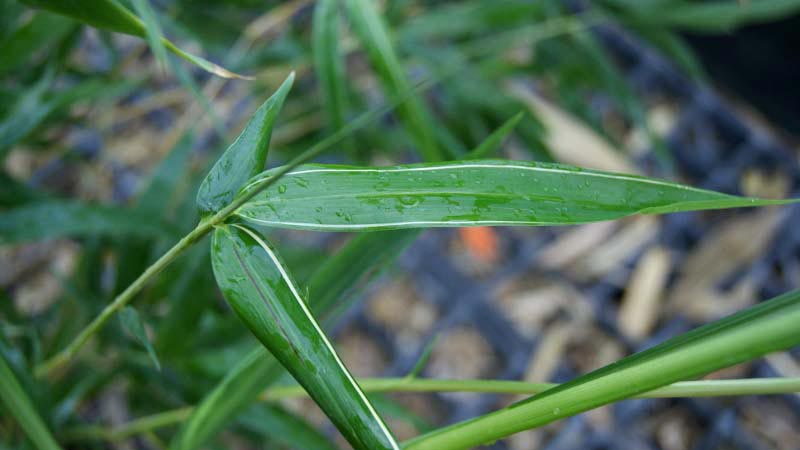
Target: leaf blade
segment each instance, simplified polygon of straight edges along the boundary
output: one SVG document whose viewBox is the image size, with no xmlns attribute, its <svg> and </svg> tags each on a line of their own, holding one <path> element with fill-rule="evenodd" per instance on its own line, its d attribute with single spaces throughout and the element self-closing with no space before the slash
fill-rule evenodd
<svg viewBox="0 0 800 450">
<path fill-rule="evenodd" d="M 353 292 L 370 280 L 379 267 L 385 266 L 417 237 L 419 230 L 399 230 L 360 234 L 348 242 L 344 248 L 328 259 L 315 272 L 309 281 L 309 302 L 314 313 L 323 318 L 324 325 L 329 325 L 344 309 L 333 307 L 343 298 L 355 298 Z M 202 400 L 171 443 L 170 448 L 174 450 L 188 450 L 198 448 L 219 432 L 225 424 L 255 401 L 261 391 L 277 380 L 283 372 L 282 367 L 262 346 L 258 346 L 233 367 L 217 385 Z"/>
<path fill-rule="evenodd" d="M 761 200 L 734 196 L 644 177 L 583 169 L 555 164 L 493 160 L 474 160 L 449 163 L 423 164 L 378 168 L 320 165 L 300 166 L 273 185 L 256 195 L 235 212 L 241 219 L 257 225 L 325 231 L 367 231 L 384 229 L 496 225 L 565 225 L 617 219 L 634 214 L 647 214 L 790 203 L 797 200 Z M 250 183 L 255 184 L 272 173 L 267 170 Z"/>
<path fill-rule="evenodd" d="M 254 232 L 241 225 L 215 229 L 212 247 L 212 262 L 216 279 L 226 299 L 250 330 L 308 392 L 350 443 L 357 449 L 400 449 L 395 440 L 382 420 L 341 361 L 302 298 L 296 286 L 273 249 Z"/>
<path fill-rule="evenodd" d="M 263 169 L 265 164 L 274 123 L 294 82 L 294 72 L 292 72 L 271 97 L 260 106 L 235 141 L 230 145 L 208 173 L 199 188 L 196 201 L 201 214 L 207 214 L 216 212 L 231 202 L 241 186 L 250 178 Z"/>
<path fill-rule="evenodd" d="M 12 415 L 37 448 L 41 450 L 60 450 L 61 448 L 57 443 L 36 410 L 31 400 L 20 384 L 7 362 L 4 354 L 0 351 L 0 400 L 6 407 L 8 413 Z"/>
</svg>

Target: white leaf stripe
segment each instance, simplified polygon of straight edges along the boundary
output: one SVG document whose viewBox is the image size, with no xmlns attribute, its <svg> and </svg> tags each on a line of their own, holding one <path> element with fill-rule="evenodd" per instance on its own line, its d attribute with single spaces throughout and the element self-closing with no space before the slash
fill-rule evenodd
<svg viewBox="0 0 800 450">
<path fill-rule="evenodd" d="M 662 180 L 630 175 L 581 169 L 570 169 L 555 167 L 544 167 L 537 165 L 510 164 L 499 161 L 492 164 L 484 162 L 473 163 L 447 164 L 415 167 L 391 166 L 383 168 L 355 168 L 347 166 L 338 167 L 334 166 L 323 167 L 317 166 L 310 168 L 292 171 L 283 176 L 287 177 L 315 173 L 386 173 L 409 172 L 423 172 L 477 168 L 509 170 L 521 170 L 546 173 L 568 174 L 578 176 L 584 176 L 637 182 L 708 194 L 724 195 L 715 192 Z M 241 190 L 245 192 L 255 185 L 259 184 L 265 178 L 259 175 Z"/>
<path fill-rule="evenodd" d="M 399 446 L 381 418 L 368 400 L 365 395 L 341 360 L 319 325 L 302 299 L 297 289 L 292 280 L 277 257 L 271 249 L 258 235 L 247 228 L 239 225 L 234 224 L 233 226 L 243 231 L 253 238 L 266 253 L 278 269 L 281 275 L 293 294 L 294 299 L 300 307 L 306 317 L 313 326 L 327 349 L 346 378 L 358 395 L 360 399 L 378 424 L 390 444 L 394 450 L 400 450 Z"/>
</svg>

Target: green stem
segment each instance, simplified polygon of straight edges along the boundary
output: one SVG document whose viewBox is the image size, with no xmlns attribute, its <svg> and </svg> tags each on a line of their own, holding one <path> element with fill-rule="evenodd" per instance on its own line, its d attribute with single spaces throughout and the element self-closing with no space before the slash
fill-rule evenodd
<svg viewBox="0 0 800 450">
<path fill-rule="evenodd" d="M 365 393 L 396 392 L 463 392 L 526 395 L 536 394 L 558 386 L 553 383 L 538 383 L 504 380 L 468 380 L 406 378 L 362 378 L 357 381 Z M 758 395 L 800 393 L 800 378 L 761 378 L 757 379 L 713 380 L 680 382 L 639 395 L 634 398 L 716 397 L 721 396 Z M 177 424 L 188 418 L 192 411 L 192 406 L 159 413 L 134 420 L 111 430 L 100 426 L 87 426 L 74 428 L 65 432 L 62 437 L 66 440 L 97 439 L 116 441 L 159 428 Z M 292 398 L 308 396 L 301 386 L 293 384 L 273 387 L 265 391 L 259 398 L 264 401 L 271 402 Z"/>
<path fill-rule="evenodd" d="M 87 326 L 61 351 L 41 364 L 37 365 L 34 372 L 36 377 L 44 377 L 62 368 L 69 363 L 72 359 L 91 337 L 102 328 L 109 319 L 118 311 L 127 305 L 143 288 L 146 284 L 186 250 L 208 233 L 214 225 L 219 223 L 227 217 L 218 213 L 207 220 L 203 220 L 189 233 L 182 238 L 171 248 L 136 278 L 126 289 L 116 296 L 112 302 L 104 308 L 98 316 Z"/>
</svg>

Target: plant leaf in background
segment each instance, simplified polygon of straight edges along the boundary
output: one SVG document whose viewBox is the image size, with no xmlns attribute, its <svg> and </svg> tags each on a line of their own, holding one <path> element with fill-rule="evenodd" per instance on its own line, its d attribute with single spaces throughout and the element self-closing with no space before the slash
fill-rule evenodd
<svg viewBox="0 0 800 450">
<path fill-rule="evenodd" d="M 120 311 L 120 320 L 123 327 L 126 331 L 144 347 L 157 370 L 161 371 L 161 365 L 151 342 L 147 335 L 144 325 L 137 311 L 133 307 L 127 306 Z"/>
<path fill-rule="evenodd" d="M 387 93 L 393 99 L 399 98 L 411 90 L 411 85 L 408 80 L 393 47 L 388 30 L 374 2 L 370 0 L 346 0 L 345 4 L 349 20 L 366 51 L 371 63 L 376 69 Z M 431 125 L 431 119 L 419 97 L 413 96 L 398 107 L 399 114 L 424 159 L 428 161 L 437 161 L 442 160 L 443 156 L 435 140 L 435 135 Z"/>
<path fill-rule="evenodd" d="M 648 214 L 790 203 L 795 200 L 761 200 L 734 196 L 644 177 L 589 170 L 554 164 L 498 160 L 475 160 L 438 164 L 420 164 L 379 168 L 369 168 L 327 165 L 308 165 L 300 166 L 254 197 L 234 213 L 243 219 L 256 225 L 327 231 L 360 231 L 386 229 L 492 225 L 555 225 L 584 223 L 616 219 L 635 214 Z M 271 175 L 273 171 L 267 171 L 252 180 L 250 186 Z"/>
<path fill-rule="evenodd" d="M 305 389 L 356 450 L 399 449 L 392 435 L 343 364 L 302 298 L 294 282 L 284 268 L 276 253 L 255 232 L 238 225 L 216 228 L 212 245 L 212 262 L 216 279 L 227 301 L 253 334 L 258 338 Z"/>
<path fill-rule="evenodd" d="M 72 0 L 68 1 L 56 0 L 22 0 L 23 3 L 33 8 L 43 9 L 48 11 L 66 16 L 96 28 L 135 36 L 143 38 L 148 38 L 147 26 L 136 15 L 114 0 Z M 194 64 L 211 73 L 224 78 L 251 79 L 230 71 L 201 57 L 186 52 L 167 39 L 162 38 L 162 45 L 182 58 Z"/>
<path fill-rule="evenodd" d="M 479 159 L 484 158 L 497 151 L 508 136 L 523 118 L 525 114 L 524 112 L 519 112 L 509 119 L 493 132 L 475 148 L 465 155 L 463 159 Z"/>
<path fill-rule="evenodd" d="M 42 450 L 60 450 L 60 448 L 36 410 L 31 400 L 18 381 L 15 375 L 5 360 L 5 355 L 0 351 L 0 397 L 6 413 L 14 417 L 37 449 Z"/>
<path fill-rule="evenodd" d="M 0 244 L 4 244 L 69 236 L 114 235 L 120 236 L 133 235 L 148 237 L 160 237 L 171 239 L 177 233 L 170 227 L 166 227 L 149 215 L 141 213 L 132 209 L 101 205 L 93 205 L 70 200 L 44 200 L 0 212 Z"/>
<path fill-rule="evenodd" d="M 218 211 L 229 203 L 234 198 L 236 193 L 245 183 L 249 179 L 264 169 L 271 136 L 275 121 L 293 84 L 294 78 L 294 72 L 292 72 L 273 95 L 263 103 L 253 116 L 237 138 L 227 149 L 211 169 L 199 188 L 197 198 L 197 204 L 201 214 L 208 214 Z"/>
<path fill-rule="evenodd" d="M 347 96 L 343 56 L 340 51 L 338 2 L 334 0 L 321 0 L 316 3 L 314 12 L 312 29 L 313 37 L 312 45 L 315 72 L 319 81 L 320 90 L 324 99 L 323 103 L 333 132 L 344 127 L 347 107 Z M 352 141 L 346 140 L 345 147 L 352 147 Z"/>
<path fill-rule="evenodd" d="M 451 450 L 472 448 L 480 444 L 577 414 L 599 406 L 631 397 L 675 382 L 689 379 L 800 344 L 800 290 L 794 290 L 723 319 L 678 336 L 647 350 L 633 355 L 501 410 L 420 436 L 404 443 L 404 450 Z"/>
<path fill-rule="evenodd" d="M 313 312 L 323 319 L 324 325 L 329 326 L 347 307 L 350 302 L 343 302 L 347 297 L 356 298 L 354 294 L 368 282 L 383 267 L 389 263 L 418 236 L 419 230 L 398 230 L 373 233 L 362 233 L 353 238 L 339 251 L 328 259 L 315 271 L 308 284 L 309 304 Z M 169 448 L 176 450 L 188 450 L 200 447 L 221 430 L 223 426 L 256 400 L 258 394 L 276 380 L 284 372 L 279 364 L 264 348 L 259 346 L 240 361 L 205 397 L 182 427 Z"/>
<path fill-rule="evenodd" d="M 64 37 L 78 26 L 75 22 L 64 17 L 46 12 L 38 12 L 17 28 L 11 34 L 0 41 L 0 76 L 10 73 L 38 53 L 45 49 L 56 47 Z"/>
<path fill-rule="evenodd" d="M 161 70 L 165 72 L 168 65 L 166 50 L 163 34 L 157 21 L 155 13 L 151 7 L 148 0 L 133 0 L 132 3 L 137 13 L 140 17 L 145 26 L 146 38 L 150 47 Z"/>
</svg>

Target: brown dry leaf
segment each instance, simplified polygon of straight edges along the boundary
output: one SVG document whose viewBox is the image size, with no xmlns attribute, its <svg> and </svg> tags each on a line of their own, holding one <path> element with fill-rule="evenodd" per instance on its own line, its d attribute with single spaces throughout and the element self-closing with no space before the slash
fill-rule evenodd
<svg viewBox="0 0 800 450">
<path fill-rule="evenodd" d="M 623 221 L 624 225 L 616 233 L 578 261 L 569 269 L 578 279 L 587 280 L 602 277 L 622 265 L 627 258 L 656 236 L 659 230 L 659 226 L 657 218 L 650 216 L 636 216 Z"/>
<path fill-rule="evenodd" d="M 640 340 L 647 337 L 658 320 L 663 292 L 667 282 L 671 266 L 671 258 L 669 252 L 662 247 L 652 247 L 642 256 L 632 274 L 623 297 L 618 316 L 619 328 L 630 338 Z"/>
<path fill-rule="evenodd" d="M 627 160 L 626 156 L 617 151 L 602 137 L 593 130 L 555 105 L 540 97 L 524 84 L 520 82 L 510 82 L 507 89 L 511 95 L 527 105 L 530 110 L 545 126 L 547 133 L 545 141 L 557 161 L 589 168 L 616 172 L 633 173 L 639 172 Z"/>
<path fill-rule="evenodd" d="M 771 239 L 779 221 L 779 210 L 772 208 L 765 208 L 754 213 L 732 219 L 707 235 L 697 250 L 691 253 L 679 267 L 679 275 L 669 295 L 667 302 L 671 310 L 679 312 L 699 321 L 708 321 L 721 317 L 750 304 L 754 301 L 754 289 L 750 280 L 742 280 L 729 292 L 722 294 L 715 289 L 719 282 L 736 270 L 753 262 L 758 255 L 762 254 Z"/>
</svg>

